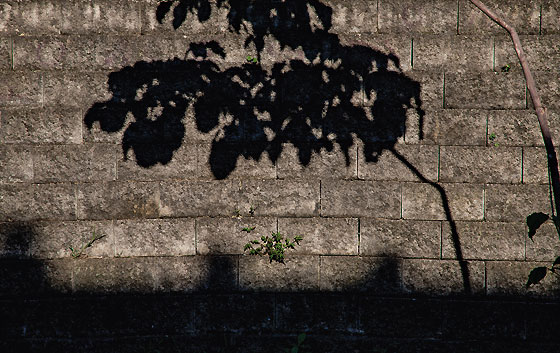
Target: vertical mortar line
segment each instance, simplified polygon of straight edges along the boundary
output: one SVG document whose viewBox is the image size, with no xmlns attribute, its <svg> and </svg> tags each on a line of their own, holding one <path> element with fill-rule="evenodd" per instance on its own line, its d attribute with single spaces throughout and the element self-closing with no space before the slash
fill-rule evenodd
<svg viewBox="0 0 560 353">
<path fill-rule="evenodd" d="M 521 184 L 525 183 L 524 182 L 524 147 L 521 147 Z"/>
<path fill-rule="evenodd" d="M 459 34 L 459 12 L 460 4 L 460 0 L 457 0 L 457 8 L 456 25 L 456 32 L 458 36 Z"/>
<path fill-rule="evenodd" d="M 322 180 L 319 180 L 319 217 L 322 217 Z"/>
<path fill-rule="evenodd" d="M 197 252 L 198 238 L 198 229 L 199 223 L 198 225 L 199 220 L 198 217 L 195 217 L 194 222 L 194 244 L 195 256 L 197 255 L 198 251 Z"/>
<path fill-rule="evenodd" d="M 542 3 L 540 4 L 539 13 L 539 35 L 542 35 L 542 20 L 543 10 L 542 12 L 543 8 Z"/>
<path fill-rule="evenodd" d="M 410 57 L 411 65 L 411 69 L 415 68 L 414 67 L 414 47 L 413 36 L 411 39 L 411 53 Z"/>
<path fill-rule="evenodd" d="M 358 240 L 358 255 L 360 255 L 361 235 L 361 218 L 358 218 L 358 230 L 357 234 Z"/>
<path fill-rule="evenodd" d="M 443 221 L 440 221 L 440 259 L 443 259 Z"/>
</svg>

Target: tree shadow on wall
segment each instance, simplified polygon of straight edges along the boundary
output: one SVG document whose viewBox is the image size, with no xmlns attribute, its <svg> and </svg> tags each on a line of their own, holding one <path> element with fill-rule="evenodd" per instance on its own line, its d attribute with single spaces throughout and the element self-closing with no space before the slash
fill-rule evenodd
<svg viewBox="0 0 560 353">
<path fill-rule="evenodd" d="M 257 48 L 257 58 L 237 66 L 225 65 L 226 53 L 225 45 L 216 41 L 190 43 L 186 46 L 185 59 L 146 62 L 142 61 L 110 74 L 108 83 L 112 96 L 108 101 L 95 103 L 86 114 L 84 120 L 89 129 L 97 122 L 103 131 L 113 133 L 124 130 L 122 145 L 124 159 L 132 151 L 138 164 L 146 168 L 159 164 L 168 164 L 187 136 L 184 118 L 188 109 L 193 109 L 198 132 L 213 134 L 209 163 L 213 175 L 218 179 L 228 178 L 241 158 L 259 161 L 265 154 L 275 164 L 287 144 L 292 144 L 297 150 L 299 161 L 303 166 L 309 165 L 312 155 L 339 147 L 345 157 L 346 165 L 350 164 L 350 148 L 357 140 L 362 142 L 365 162 L 376 162 L 383 151 L 390 151 L 422 181 L 431 185 L 439 191 L 461 268 L 465 292 L 471 293 L 468 264 L 463 260 L 460 242 L 445 191 L 440 185 L 425 178 L 414 166 L 395 150 L 396 141 L 404 136 L 407 113 L 410 109 L 419 120 L 419 139 L 424 138 L 422 129 L 424 113 L 420 96 L 421 85 L 402 72 L 399 58 L 362 45 L 343 45 L 338 35 L 329 32 L 332 26 L 332 8 L 316 0 L 266 0 L 254 2 L 217 0 L 216 7 L 227 7 L 229 31 L 246 35 L 244 46 Z M 191 16 L 198 16 L 199 21 L 209 20 L 213 10 L 210 1 L 169 0 L 159 3 L 156 15 L 159 22 L 172 11 L 174 29 L 178 28 Z M 303 51 L 303 57 L 267 64 L 262 61 L 266 41 L 274 40 L 282 49 Z"/>
</svg>

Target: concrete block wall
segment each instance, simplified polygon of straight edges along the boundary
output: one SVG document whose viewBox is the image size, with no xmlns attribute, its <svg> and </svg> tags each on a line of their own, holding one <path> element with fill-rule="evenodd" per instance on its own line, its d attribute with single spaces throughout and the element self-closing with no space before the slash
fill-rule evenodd
<svg viewBox="0 0 560 353">
<path fill-rule="evenodd" d="M 321 11 L 333 12 L 324 42 L 308 40 L 302 47 L 291 44 L 304 28 L 284 22 L 263 38 L 262 49 L 248 39 L 270 15 L 261 8 L 288 9 L 297 1 L 264 1 L 257 5 L 201 0 L 199 10 L 188 2 L 174 2 L 160 24 L 157 0 L 100 1 L 0 1 L 0 274 L 0 305 L 10 319 L 2 326 L 4 341 L 34 351 L 71 344 L 87 352 L 90 343 L 134 350 L 122 335 L 148 341 L 170 335 L 184 344 L 204 351 L 204 335 L 246 333 L 231 339 L 235 346 L 257 330 L 264 345 L 307 330 L 312 343 L 326 351 L 355 346 L 365 352 L 374 345 L 394 351 L 495 351 L 494 341 L 520 351 L 553 351 L 557 338 L 544 318 L 557 312 L 559 280 L 550 275 L 538 286 L 524 287 L 531 268 L 549 265 L 560 253 L 560 241 L 549 220 L 530 241 L 524 219 L 532 212 L 551 213 L 544 144 L 512 43 L 504 31 L 464 0 L 414 1 L 378 0 L 306 2 L 314 28 L 321 28 Z M 558 143 L 560 130 L 558 1 L 484 1 L 515 26 L 519 33 L 549 116 L 553 140 Z M 320 113 L 326 100 L 339 118 L 335 140 L 297 124 L 277 143 L 272 132 L 262 128 L 279 113 L 300 117 L 295 109 Z M 289 236 L 303 235 L 301 246 L 287 253 L 285 266 L 242 253 L 245 242 L 276 231 Z M 252 75 L 253 96 L 240 98 L 242 86 L 209 78 L 198 104 L 181 106 L 180 94 L 202 79 L 196 63 L 212 63 L 214 72 Z M 339 80 L 354 92 L 345 95 L 314 79 L 314 66 L 335 68 L 324 82 Z M 86 313 L 98 319 L 93 337 L 78 320 L 64 320 L 91 304 Z M 258 91 L 273 75 L 276 66 L 292 61 L 294 74 L 282 73 L 271 92 Z M 247 10 L 245 29 L 232 29 L 233 5 Z M 75 259 L 68 248 L 86 244 L 94 232 L 105 235 Z M 148 103 L 143 125 L 135 125 L 134 100 Z M 217 42 L 224 54 L 208 49 L 202 56 L 191 43 Z M 180 106 L 171 121 L 162 121 L 161 105 Z M 316 46 L 332 62 L 313 61 L 309 54 Z M 126 324 L 106 324 L 115 311 L 130 319 Z M 187 6 L 186 21 L 177 24 L 176 6 Z M 475 318 L 483 318 L 496 332 L 481 331 Z M 361 70 L 357 84 L 345 80 L 353 68 Z M 248 64 L 245 57 L 259 52 L 259 66 Z M 50 307 L 54 305 L 71 307 L 65 315 Z M 37 312 L 50 314 L 51 320 L 36 320 Z M 132 302 L 153 315 L 140 316 Z M 376 70 L 363 62 L 376 56 Z M 162 86 L 151 98 L 145 89 Z M 126 148 L 127 138 L 142 143 Z M 240 321 L 247 307 L 254 315 Z M 254 233 L 240 231 L 255 225 Z"/>
</svg>

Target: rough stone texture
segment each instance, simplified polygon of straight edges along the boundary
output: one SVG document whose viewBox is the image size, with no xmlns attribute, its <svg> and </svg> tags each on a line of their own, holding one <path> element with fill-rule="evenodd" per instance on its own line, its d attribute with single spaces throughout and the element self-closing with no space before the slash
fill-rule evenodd
<svg viewBox="0 0 560 353">
<path fill-rule="evenodd" d="M 384 151 L 377 161 L 368 161 L 364 151 L 365 147 L 361 144 L 358 153 L 358 178 L 366 180 L 389 181 L 418 181 L 422 180 L 437 181 L 438 177 L 438 146 L 420 145 L 410 146 L 398 144 L 395 147 L 395 151 L 400 155 L 418 171 L 420 175 L 418 175 L 404 163 L 398 159 L 392 151 Z"/>
<path fill-rule="evenodd" d="M 286 292 L 290 291 L 317 291 L 319 288 L 319 256 L 290 256 L 285 259 L 285 264 L 278 263 L 274 261 L 271 263 L 267 257 L 249 256 L 242 256 L 239 260 L 239 285 L 241 290 Z"/>
<path fill-rule="evenodd" d="M 419 97 L 422 103 L 422 109 L 439 109 L 443 108 L 444 80 L 444 73 L 415 70 L 406 72 L 406 77 L 413 81 L 413 86 L 419 83 Z M 388 77 L 375 77 L 378 83 L 382 78 L 387 83 L 381 91 L 389 96 L 398 95 L 396 96 L 402 95 L 402 84 L 399 82 L 394 80 L 394 78 L 388 75 Z M 368 106 L 374 105 L 375 101 L 376 95 L 370 93 L 366 90 L 366 98 L 364 104 Z M 366 88 L 368 82 L 365 82 Z"/>
<path fill-rule="evenodd" d="M 548 184 L 549 182 L 547 155 L 546 149 L 543 147 L 525 147 L 523 150 L 523 183 L 532 184 L 530 183 L 541 184 Z M 556 148 L 556 154 L 558 155 L 560 151 Z"/>
<path fill-rule="evenodd" d="M 20 221 L 25 221 L 45 219 L 56 220 L 71 220 L 76 219 L 76 198 L 75 193 L 76 189 L 75 185 L 62 183 L 58 184 L 27 184 L 20 183 L 16 184 L 0 184 L 0 221 L 7 221 L 15 220 Z"/>
<path fill-rule="evenodd" d="M 390 0 L 379 0 L 378 4 L 379 8 L 379 33 L 409 32 L 411 30 L 416 32 L 427 33 L 456 33 L 457 23 L 457 2 L 452 0 L 438 1 L 419 2 L 411 0 L 406 1 Z"/>
<path fill-rule="evenodd" d="M 548 186 L 542 185 L 488 185 L 485 189 L 485 220 L 492 221 L 504 221 L 517 222 L 525 220 L 528 215 L 535 212 L 542 212 L 547 213 L 550 209 L 550 205 L 548 191 Z"/>
<path fill-rule="evenodd" d="M 325 255 L 358 255 L 358 220 L 351 218 L 342 219 L 334 218 L 278 218 L 278 231 L 287 238 L 292 239 L 297 235 L 301 235 L 305 240 L 301 242 L 301 246 L 297 246 L 292 253 L 296 254 Z"/>
<path fill-rule="evenodd" d="M 495 111 L 462 109 L 442 109 L 438 110 L 427 110 L 423 119 L 423 123 L 421 126 L 419 118 L 407 119 L 406 125 L 405 142 L 408 144 L 428 144 L 451 145 L 465 145 L 474 146 L 486 144 L 486 128 L 488 116 L 494 114 Z"/>
<path fill-rule="evenodd" d="M 115 234 L 114 239 L 116 255 L 125 257 L 136 256 L 170 256 L 195 255 L 195 223 L 194 219 L 177 219 L 149 220 L 120 220 L 115 222 Z"/>
<path fill-rule="evenodd" d="M 558 240 L 559 235 L 552 221 L 550 220 L 540 226 L 536 233 L 532 238 L 528 238 L 528 229 L 525 229 L 524 233 L 526 241 L 526 259 L 529 261 L 544 261 L 553 262 L 560 254 L 560 244 Z"/>
<path fill-rule="evenodd" d="M 455 222 L 455 229 L 461 248 L 461 252 L 463 259 L 470 260 L 525 260 L 525 239 L 526 237 L 525 226 L 521 223 L 485 222 Z M 457 259 L 457 255 L 452 228 L 448 222 L 443 222 L 442 235 L 442 258 L 447 259 Z"/>
<path fill-rule="evenodd" d="M 39 182 L 83 181 L 108 181 L 116 179 L 116 169 L 115 146 L 95 144 L 97 145 L 63 145 L 35 148 L 33 152 L 33 161 L 34 181 Z"/>
<path fill-rule="evenodd" d="M 81 108 L 87 109 L 97 102 L 104 101 L 111 97 L 108 91 L 108 79 L 107 75 L 101 72 L 89 72 L 69 71 L 55 72 L 46 72 L 42 79 L 43 85 L 44 105 L 49 106 Z"/>
<path fill-rule="evenodd" d="M 33 179 L 33 163 L 32 154 L 28 146 L 14 145 L 0 145 L 0 164 L 3 166 L 0 170 L 0 183 L 28 182 Z"/>
<path fill-rule="evenodd" d="M 537 297 L 549 297 L 553 298 L 558 296 L 558 291 L 559 279 L 555 276 L 549 273 L 539 284 L 533 285 L 528 288 L 526 286 L 529 274 L 533 269 L 539 267 L 550 266 L 550 262 L 523 262 L 501 261 L 486 261 L 487 291 L 488 295 L 495 296 L 516 295 L 522 297 L 526 296 Z"/>
<path fill-rule="evenodd" d="M 492 145 L 497 142 L 500 146 L 544 146 L 544 143 L 536 114 L 531 110 L 510 111 L 504 110 L 497 110 L 488 115 L 488 135 L 494 133 L 496 136 L 494 141 L 488 141 L 488 145 Z M 552 136 L 556 136 L 560 133 L 559 118 L 557 111 L 552 110 L 548 112 L 548 121 Z"/>
<path fill-rule="evenodd" d="M 286 144 L 277 162 L 278 170 L 278 178 L 283 179 L 301 178 L 318 179 L 357 179 L 357 163 L 356 156 L 358 152 L 355 145 L 349 147 L 346 157 L 338 144 L 334 144 L 333 150 L 322 149 L 318 152 L 312 153 L 309 161 L 302 162 L 298 148 L 291 144 Z M 302 148 L 305 150 L 309 150 L 313 151 L 313 145 L 309 145 Z"/>
<path fill-rule="evenodd" d="M 10 38 L 0 38 L 0 70 L 7 70 L 12 68 L 12 42 Z"/>
<path fill-rule="evenodd" d="M 336 182 L 326 181 L 321 184 L 321 216 L 344 217 L 354 216 L 363 217 L 376 217 L 399 218 L 401 213 L 401 187 L 398 183 L 386 182 L 354 181 L 338 181 Z"/>
<path fill-rule="evenodd" d="M 520 38 L 527 60 L 530 64 L 531 70 L 538 71 L 556 71 L 560 62 L 560 53 L 556 49 L 560 36 L 554 35 L 545 36 L 531 35 L 532 36 L 525 35 Z M 510 66 L 512 70 L 522 70 L 510 36 L 500 36 L 495 39 L 495 69 L 498 71 L 506 65 Z"/>
<path fill-rule="evenodd" d="M 423 70 L 451 71 L 460 73 L 492 70 L 493 54 L 493 42 L 491 38 L 483 38 L 476 36 L 458 36 L 455 34 L 448 36 L 422 36 L 414 38 L 413 47 L 413 61 L 414 69 Z"/>
<path fill-rule="evenodd" d="M 483 185 L 454 183 L 436 184 L 439 188 L 423 183 L 405 183 L 402 188 L 402 215 L 403 219 L 446 220 L 447 218 L 445 210 L 446 204 L 450 211 L 452 218 L 456 220 L 482 220 L 483 216 Z"/>
<path fill-rule="evenodd" d="M 524 109 L 526 105 L 525 100 L 525 82 L 523 76 L 519 73 L 512 72 L 506 73 L 496 73 L 492 74 L 460 74 L 454 73 L 446 74 L 445 79 L 445 108 L 453 109 L 458 108 L 495 109 Z"/>
<path fill-rule="evenodd" d="M 115 253 L 114 246 L 115 241 L 112 221 L 79 221 L 45 222 L 34 223 L 33 230 L 33 236 L 30 242 L 29 249 L 31 257 L 36 258 L 69 258 L 75 256 L 100 257 L 113 257 Z M 95 238 L 101 237 L 93 242 L 90 247 L 86 247 L 88 243 Z M 74 252 L 68 248 L 74 248 Z"/>
<path fill-rule="evenodd" d="M 346 256 L 322 256 L 320 266 L 320 289 L 324 291 L 344 291 L 365 292 L 382 295 L 388 295 L 402 292 L 401 277 L 401 260 L 396 258 L 388 257 L 381 258 Z"/>
<path fill-rule="evenodd" d="M 266 217 L 240 217 L 218 217 L 214 218 L 206 217 L 197 218 L 196 223 L 196 250 L 197 254 L 205 255 L 214 254 L 244 254 L 244 245 L 253 240 L 260 240 L 260 236 L 269 236 L 277 231 L 277 222 L 276 218 Z M 255 230 L 243 231 L 244 227 L 249 229 L 255 226 Z"/>
<path fill-rule="evenodd" d="M 252 206 L 256 216 L 286 216 L 301 217 L 318 216 L 320 209 L 320 185 L 318 181 L 292 180 L 276 180 L 272 181 L 260 180 L 249 180 L 245 181 L 239 181 L 239 209 L 242 212 L 248 212 Z"/>
<path fill-rule="evenodd" d="M 157 183 L 147 182 L 107 182 L 103 183 L 86 183 L 78 185 L 77 200 L 77 210 L 79 219 L 90 219 L 155 218 L 159 216 L 161 207 L 159 197 L 159 188 Z"/>
<path fill-rule="evenodd" d="M 464 280 L 461 268 L 457 261 L 442 260 L 404 259 L 402 266 L 402 272 L 403 284 L 405 291 L 413 293 L 433 294 L 437 295 L 456 294 L 460 294 L 465 293 Z M 474 261 L 466 263 L 470 273 L 468 279 L 473 294 L 484 294 L 485 281 L 484 262 L 480 261 Z"/>
<path fill-rule="evenodd" d="M 540 28 L 540 2 L 529 2 L 522 0 L 515 0 L 504 3 L 503 1 L 495 0 L 487 0 L 484 4 L 517 30 L 516 31 L 521 34 L 539 34 Z M 482 12 L 467 0 L 459 0 L 458 32 L 462 34 L 471 33 L 496 33 L 503 34 L 505 30 L 489 18 Z"/>
<path fill-rule="evenodd" d="M 440 258 L 441 231 L 441 223 L 437 221 L 386 220 L 382 219 L 366 218 L 360 220 L 360 255 L 386 256 L 429 258 Z"/>
<path fill-rule="evenodd" d="M 224 179 L 225 174 L 230 179 L 245 179 L 249 178 L 270 179 L 276 179 L 277 173 L 276 163 L 271 160 L 267 151 L 261 152 L 264 149 L 258 146 L 244 144 L 231 144 L 215 146 L 206 144 L 198 145 L 197 152 L 197 174 L 199 178 L 208 179 Z M 236 169 L 229 170 L 232 165 Z"/>
<path fill-rule="evenodd" d="M 42 109 L 18 109 L 10 108 L 1 110 L 0 123 L 0 142 L 5 143 L 23 143 L 36 144 L 55 143 L 78 144 L 82 142 L 81 116 L 79 110 L 71 109 L 46 108 Z"/>
<path fill-rule="evenodd" d="M 556 109 L 560 108 L 560 93 L 559 74 L 554 71 L 549 72 L 543 71 L 535 71 L 533 74 L 541 98 L 541 102 L 543 106 L 549 108 Z M 528 107 L 533 109 L 533 104 L 529 94 L 527 92 Z"/>
<path fill-rule="evenodd" d="M 541 25 L 541 34 L 556 34 L 560 33 L 560 26 L 557 20 L 555 20 L 559 17 L 560 11 L 560 6 L 556 0 L 542 0 Z"/>
<path fill-rule="evenodd" d="M 378 4 L 372 1 L 362 0 L 355 1 L 350 4 L 343 1 L 335 0 L 327 0 L 322 3 L 332 8 L 333 15 L 332 22 L 332 26 L 330 32 L 335 33 L 376 33 L 378 28 Z"/>
<path fill-rule="evenodd" d="M 440 161 L 439 180 L 442 182 L 497 183 L 521 183 L 522 167 L 522 153 L 521 148 L 495 147 L 468 147 L 442 146 L 440 152 Z"/>
<path fill-rule="evenodd" d="M 2 73 L 0 80 L 0 85 L 5 88 L 0 94 L 0 108 L 5 107 L 40 107 L 43 102 L 42 89 L 43 80 L 40 73 L 36 72 L 21 72 L 7 71 Z"/>
<path fill-rule="evenodd" d="M 233 216 L 239 208 L 239 189 L 237 185 L 232 182 L 204 181 L 169 181 L 160 183 L 161 191 L 161 205 L 159 211 L 159 216 L 168 217 L 213 216 Z"/>
<path fill-rule="evenodd" d="M 156 163 L 147 167 L 143 166 L 144 160 L 139 160 L 132 149 L 128 151 L 125 158 L 122 148 L 118 148 L 117 152 L 117 166 L 116 171 L 118 180 L 148 180 L 187 179 L 194 179 L 198 176 L 197 155 L 198 145 L 183 144 L 180 148 L 173 152 L 171 160 L 167 163 L 161 162 Z M 147 145 L 141 152 L 156 161 L 166 161 L 167 153 L 172 147 L 151 146 Z"/>
</svg>

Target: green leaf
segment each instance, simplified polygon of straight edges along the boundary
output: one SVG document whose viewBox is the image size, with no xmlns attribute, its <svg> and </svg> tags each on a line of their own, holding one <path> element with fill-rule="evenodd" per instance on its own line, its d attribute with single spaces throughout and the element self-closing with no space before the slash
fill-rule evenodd
<svg viewBox="0 0 560 353">
<path fill-rule="evenodd" d="M 547 268 L 545 267 L 536 267 L 530 272 L 526 286 L 526 288 L 530 288 L 529 287 L 534 284 L 538 284 L 546 275 L 547 273 Z"/>
<path fill-rule="evenodd" d="M 248 233 L 249 233 L 254 230 L 255 230 L 256 226 L 252 226 L 254 227 L 246 227 L 242 228 L 242 231 L 244 231 Z"/>
<path fill-rule="evenodd" d="M 306 338 L 306 334 L 304 333 L 302 333 L 298 335 L 298 345 L 301 345 L 305 339 Z"/>
<path fill-rule="evenodd" d="M 528 228 L 529 228 L 528 232 L 528 236 L 532 241 L 535 234 L 537 229 L 545 222 L 549 219 L 548 215 L 541 212 L 537 212 L 532 214 L 528 216 L 526 220 Z"/>
<path fill-rule="evenodd" d="M 245 251 L 251 248 L 251 244 L 249 243 L 247 243 L 244 247 L 244 251 Z"/>
</svg>

